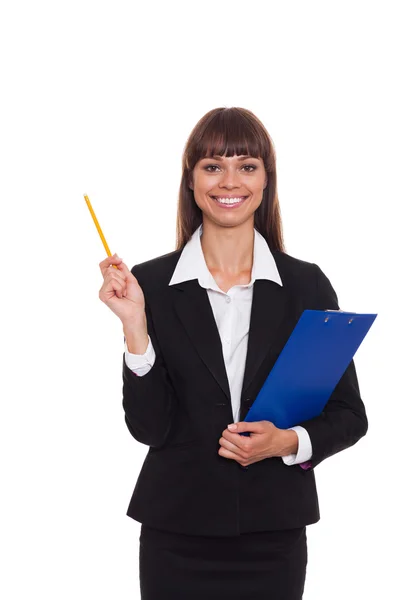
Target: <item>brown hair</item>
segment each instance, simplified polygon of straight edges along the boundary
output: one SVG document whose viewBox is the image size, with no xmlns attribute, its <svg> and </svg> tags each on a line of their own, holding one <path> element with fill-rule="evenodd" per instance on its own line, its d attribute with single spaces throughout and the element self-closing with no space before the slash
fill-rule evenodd
<svg viewBox="0 0 419 600">
<path fill-rule="evenodd" d="M 212 109 L 200 119 L 190 134 L 185 146 L 182 159 L 182 175 L 179 192 L 176 227 L 176 250 L 181 250 L 190 239 L 194 232 L 202 222 L 202 212 L 195 201 L 193 193 L 189 186 L 195 165 L 200 159 L 214 155 L 226 156 L 247 155 L 262 159 L 268 177 L 268 181 L 263 193 L 263 199 L 254 216 L 254 227 L 265 239 L 270 249 L 285 252 L 277 190 L 276 159 L 273 143 L 267 131 L 259 119 L 249 110 L 237 107 Z"/>
</svg>

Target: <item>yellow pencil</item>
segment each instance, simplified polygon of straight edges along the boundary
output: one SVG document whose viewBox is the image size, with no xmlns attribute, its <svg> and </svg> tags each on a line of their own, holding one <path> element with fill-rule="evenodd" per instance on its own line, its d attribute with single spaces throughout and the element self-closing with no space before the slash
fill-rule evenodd
<svg viewBox="0 0 419 600">
<path fill-rule="evenodd" d="M 108 256 L 112 256 L 112 255 L 109 248 L 102 231 L 91 204 L 89 199 L 87 195 L 83 195 L 91 215 L 96 226 L 98 232 Z M 117 269 L 117 265 L 112 265 L 113 267 Z"/>
</svg>

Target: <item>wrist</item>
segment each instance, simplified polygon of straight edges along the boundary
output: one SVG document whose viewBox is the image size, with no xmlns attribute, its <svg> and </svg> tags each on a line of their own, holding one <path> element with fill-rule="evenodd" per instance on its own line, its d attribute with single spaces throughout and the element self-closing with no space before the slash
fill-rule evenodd
<svg viewBox="0 0 419 600">
<path fill-rule="evenodd" d="M 278 429 L 277 436 L 276 451 L 275 456 L 280 457 L 287 456 L 290 454 L 297 454 L 298 450 L 299 442 L 298 434 L 294 430 L 290 430 Z"/>
<path fill-rule="evenodd" d="M 139 355 L 145 354 L 149 343 L 147 325 L 145 318 L 143 321 L 137 320 L 123 323 L 123 330 L 128 352 Z"/>
<path fill-rule="evenodd" d="M 127 333 L 132 334 L 141 331 L 147 330 L 147 322 L 146 317 L 144 313 L 123 321 L 122 323 L 124 335 Z"/>
</svg>

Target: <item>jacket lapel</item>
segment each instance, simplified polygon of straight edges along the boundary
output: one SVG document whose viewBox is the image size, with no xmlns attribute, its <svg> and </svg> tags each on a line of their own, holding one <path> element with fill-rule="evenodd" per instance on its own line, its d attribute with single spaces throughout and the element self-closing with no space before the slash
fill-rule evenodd
<svg viewBox="0 0 419 600">
<path fill-rule="evenodd" d="M 275 350 L 278 355 L 291 333 L 296 321 L 291 315 L 292 300 L 289 288 L 281 286 L 272 281 L 260 279 L 254 283 L 247 353 L 241 398 L 242 402 L 249 387 L 257 376 L 259 370 L 272 345 L 275 344 Z M 231 402 L 229 384 L 222 351 L 222 344 L 207 292 L 195 279 L 172 285 L 174 307 L 193 345 L 212 375 L 219 384 L 227 399 Z"/>
</svg>

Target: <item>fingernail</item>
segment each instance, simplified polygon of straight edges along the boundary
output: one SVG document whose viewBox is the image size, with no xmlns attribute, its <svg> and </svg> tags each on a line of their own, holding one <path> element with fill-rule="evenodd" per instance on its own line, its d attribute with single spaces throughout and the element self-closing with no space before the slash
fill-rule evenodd
<svg viewBox="0 0 419 600">
<path fill-rule="evenodd" d="M 237 425 L 235 424 L 229 424 L 228 427 L 229 430 L 235 430 L 237 429 Z"/>
</svg>

